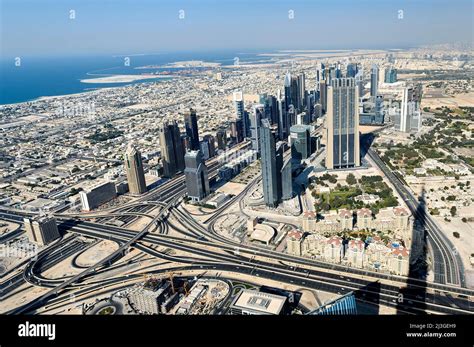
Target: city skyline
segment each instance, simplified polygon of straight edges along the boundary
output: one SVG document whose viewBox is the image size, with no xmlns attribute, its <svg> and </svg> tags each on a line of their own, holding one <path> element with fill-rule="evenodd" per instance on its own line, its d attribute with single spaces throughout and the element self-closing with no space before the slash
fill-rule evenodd
<svg viewBox="0 0 474 347">
<path fill-rule="evenodd" d="M 41 338 L 34 331 L 41 326 L 43 337 L 58 343 L 129 342 L 139 345 L 146 339 L 172 344 L 192 336 L 221 345 L 228 339 L 249 344 L 239 325 L 229 324 L 229 316 L 239 316 L 248 331 L 248 315 L 279 316 L 272 329 L 260 329 L 255 343 L 293 346 L 308 341 L 352 343 L 358 333 L 362 344 L 389 342 L 403 344 L 435 341 L 454 344 L 466 341 L 468 316 L 474 315 L 474 137 L 474 44 L 459 44 L 459 40 L 471 41 L 472 4 L 466 1 L 428 0 L 272 0 L 179 0 L 154 2 L 150 0 L 7 0 L 1 2 L 0 171 L 0 318 L 6 321 L 0 339 Z M 307 316 L 297 333 L 281 333 L 291 325 L 291 317 Z M 167 331 L 192 317 L 183 337 Z M 79 316 L 81 334 L 70 316 Z M 39 316 L 24 323 L 23 315 Z M 362 336 L 369 325 L 374 332 Z M 317 325 L 322 334 L 311 334 Z M 334 320 L 317 316 L 339 316 Z"/>
</svg>

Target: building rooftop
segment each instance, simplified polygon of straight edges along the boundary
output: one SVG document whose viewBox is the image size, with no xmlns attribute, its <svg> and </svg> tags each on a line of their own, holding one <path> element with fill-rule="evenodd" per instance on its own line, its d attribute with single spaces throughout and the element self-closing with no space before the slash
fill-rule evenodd
<svg viewBox="0 0 474 347">
<path fill-rule="evenodd" d="M 262 314 L 271 314 L 276 315 L 280 314 L 287 299 L 285 296 L 281 296 L 272 294 L 249 290 L 242 290 L 239 295 L 233 306 L 238 308 L 251 310 L 260 312 Z"/>
</svg>

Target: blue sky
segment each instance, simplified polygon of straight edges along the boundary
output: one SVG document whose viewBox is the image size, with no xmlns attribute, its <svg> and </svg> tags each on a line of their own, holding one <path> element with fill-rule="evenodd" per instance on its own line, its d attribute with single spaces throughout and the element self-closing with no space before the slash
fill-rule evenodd
<svg viewBox="0 0 474 347">
<path fill-rule="evenodd" d="M 1 26 L 1 56 L 50 56 L 154 53 L 175 51 L 304 49 L 365 48 L 400 48 L 425 44 L 461 41 L 472 42 L 473 20 L 473 1 L 467 0 L 152 0 L 0 0 Z M 76 15 L 74 20 L 69 19 L 69 10 L 74 10 Z M 288 10 L 294 10 L 294 20 L 288 18 Z M 185 18 L 180 20 L 178 16 L 180 10 L 184 10 Z M 400 20 L 396 17 L 401 8 L 404 18 Z"/>
</svg>

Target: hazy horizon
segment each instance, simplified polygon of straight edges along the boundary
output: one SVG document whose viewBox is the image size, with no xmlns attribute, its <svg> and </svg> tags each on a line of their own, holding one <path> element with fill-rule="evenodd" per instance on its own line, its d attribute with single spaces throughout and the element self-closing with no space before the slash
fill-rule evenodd
<svg viewBox="0 0 474 347">
<path fill-rule="evenodd" d="M 216 0 L 184 1 L 120 0 L 2 0 L 1 5 L 1 58 L 20 56 L 62 56 L 85 55 L 93 56 L 114 55 L 157 54 L 177 52 L 236 51 L 250 52 L 301 49 L 390 49 L 415 47 L 423 45 L 456 42 L 472 42 L 472 2 L 468 0 L 403 0 L 399 1 L 367 0 L 356 1 L 344 0 L 313 1 L 309 0 L 233 0 L 222 2 Z M 403 18 L 399 20 L 399 10 L 403 10 Z"/>
</svg>

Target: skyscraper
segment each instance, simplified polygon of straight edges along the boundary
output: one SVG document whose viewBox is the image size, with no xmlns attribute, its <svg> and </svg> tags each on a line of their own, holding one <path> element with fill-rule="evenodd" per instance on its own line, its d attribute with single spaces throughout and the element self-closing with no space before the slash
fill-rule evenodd
<svg viewBox="0 0 474 347">
<path fill-rule="evenodd" d="M 420 110 L 421 92 L 421 87 L 406 87 L 403 92 L 401 106 L 399 121 L 396 121 L 396 126 L 398 130 L 403 132 L 418 131 L 421 127 L 421 114 Z"/>
<path fill-rule="evenodd" d="M 184 170 L 184 150 L 180 134 L 179 128 L 176 122 L 166 123 L 159 129 L 159 134 L 161 150 L 161 157 L 163 162 L 164 176 L 170 178 L 174 176 L 178 172 Z"/>
<path fill-rule="evenodd" d="M 191 148 L 192 150 L 196 150 L 199 149 L 199 138 L 198 127 L 196 111 L 195 110 L 191 108 L 188 114 L 185 114 L 184 118 L 185 128 L 187 136 L 189 136 L 190 140 Z"/>
<path fill-rule="evenodd" d="M 281 186 L 282 191 L 281 196 L 282 200 L 287 200 L 292 198 L 293 196 L 293 190 L 292 186 L 293 182 L 292 177 L 292 167 L 291 158 L 287 158 L 283 163 L 281 170 L 281 182 L 282 182 Z"/>
<path fill-rule="evenodd" d="M 287 111 L 298 108 L 298 81 L 297 77 L 295 77 L 291 76 L 290 72 L 287 72 L 284 81 L 285 102 L 286 108 Z"/>
<path fill-rule="evenodd" d="M 248 114 L 245 110 L 244 103 L 243 93 L 242 91 L 238 91 L 233 93 L 233 98 L 236 115 L 236 119 L 241 120 L 242 122 L 242 134 L 244 138 L 250 136 L 250 124 Z"/>
<path fill-rule="evenodd" d="M 227 145 L 227 136 L 226 129 L 222 128 L 219 128 L 216 135 L 217 139 L 218 149 L 221 150 L 225 150 Z"/>
<path fill-rule="evenodd" d="M 269 121 L 266 119 L 262 119 L 262 124 L 259 130 L 259 136 L 261 159 L 262 182 L 263 186 L 264 200 L 266 205 L 272 207 L 277 207 L 281 194 L 278 190 L 281 172 L 281 167 L 278 167 L 277 162 L 277 157 L 275 140 L 274 135 L 271 130 Z"/>
<path fill-rule="evenodd" d="M 351 63 L 347 65 L 347 68 L 346 77 L 353 78 L 351 77 L 355 77 L 358 71 L 358 67 L 357 64 Z"/>
<path fill-rule="evenodd" d="M 393 83 L 397 82 L 397 69 L 393 68 L 394 67 L 390 67 L 386 70 L 385 75 L 385 83 Z"/>
<path fill-rule="evenodd" d="M 309 126 L 305 125 L 293 125 L 290 129 L 291 151 L 291 156 L 293 160 L 299 162 L 303 159 L 307 159 L 311 154 L 311 145 L 310 130 Z"/>
<path fill-rule="evenodd" d="M 280 139 L 285 139 L 288 135 L 288 129 L 289 125 L 286 108 L 285 101 L 282 95 L 281 90 L 278 90 L 277 96 L 278 112 L 278 134 Z"/>
<path fill-rule="evenodd" d="M 260 104 L 256 105 L 255 104 L 253 111 L 251 119 L 251 127 L 250 125 L 251 133 L 251 137 L 252 149 L 257 150 L 255 151 L 259 152 L 259 129 L 261 125 L 261 120 L 265 118 L 265 114 L 264 105 Z"/>
<path fill-rule="evenodd" d="M 355 81 L 357 89 L 358 89 L 359 97 L 362 97 L 364 94 L 364 73 L 363 69 L 360 69 L 357 73 L 355 77 Z"/>
<path fill-rule="evenodd" d="M 327 111 L 327 84 L 325 79 L 321 80 L 319 84 L 320 94 L 320 100 L 321 108 L 324 115 Z"/>
<path fill-rule="evenodd" d="M 193 201 L 200 201 L 209 194 L 210 190 L 209 186 L 208 173 L 204 160 L 202 156 L 201 151 L 191 151 L 187 153 L 184 158 L 185 160 L 185 166 L 186 166 L 184 171 L 185 175 L 188 197 Z"/>
<path fill-rule="evenodd" d="M 370 94 L 373 98 L 374 97 L 376 96 L 378 91 L 379 75 L 379 69 L 377 65 L 375 64 L 373 64 L 371 70 L 371 79 Z"/>
<path fill-rule="evenodd" d="M 327 169 L 346 168 L 360 166 L 359 122 L 358 91 L 356 87 L 354 78 L 341 78 L 333 80 L 331 85 L 328 89 L 327 135 L 326 158 L 326 165 Z"/>
<path fill-rule="evenodd" d="M 124 162 L 129 188 L 129 192 L 132 194 L 144 194 L 147 190 L 144 173 L 144 170 L 142 164 L 142 160 L 140 152 L 130 143 L 125 153 L 125 164 Z"/>
<path fill-rule="evenodd" d="M 297 76 L 297 98 L 298 104 L 297 102 L 298 111 L 301 112 L 304 110 L 305 106 L 306 87 L 305 84 L 305 75 L 306 74 L 302 73 L 301 74 Z"/>
</svg>

